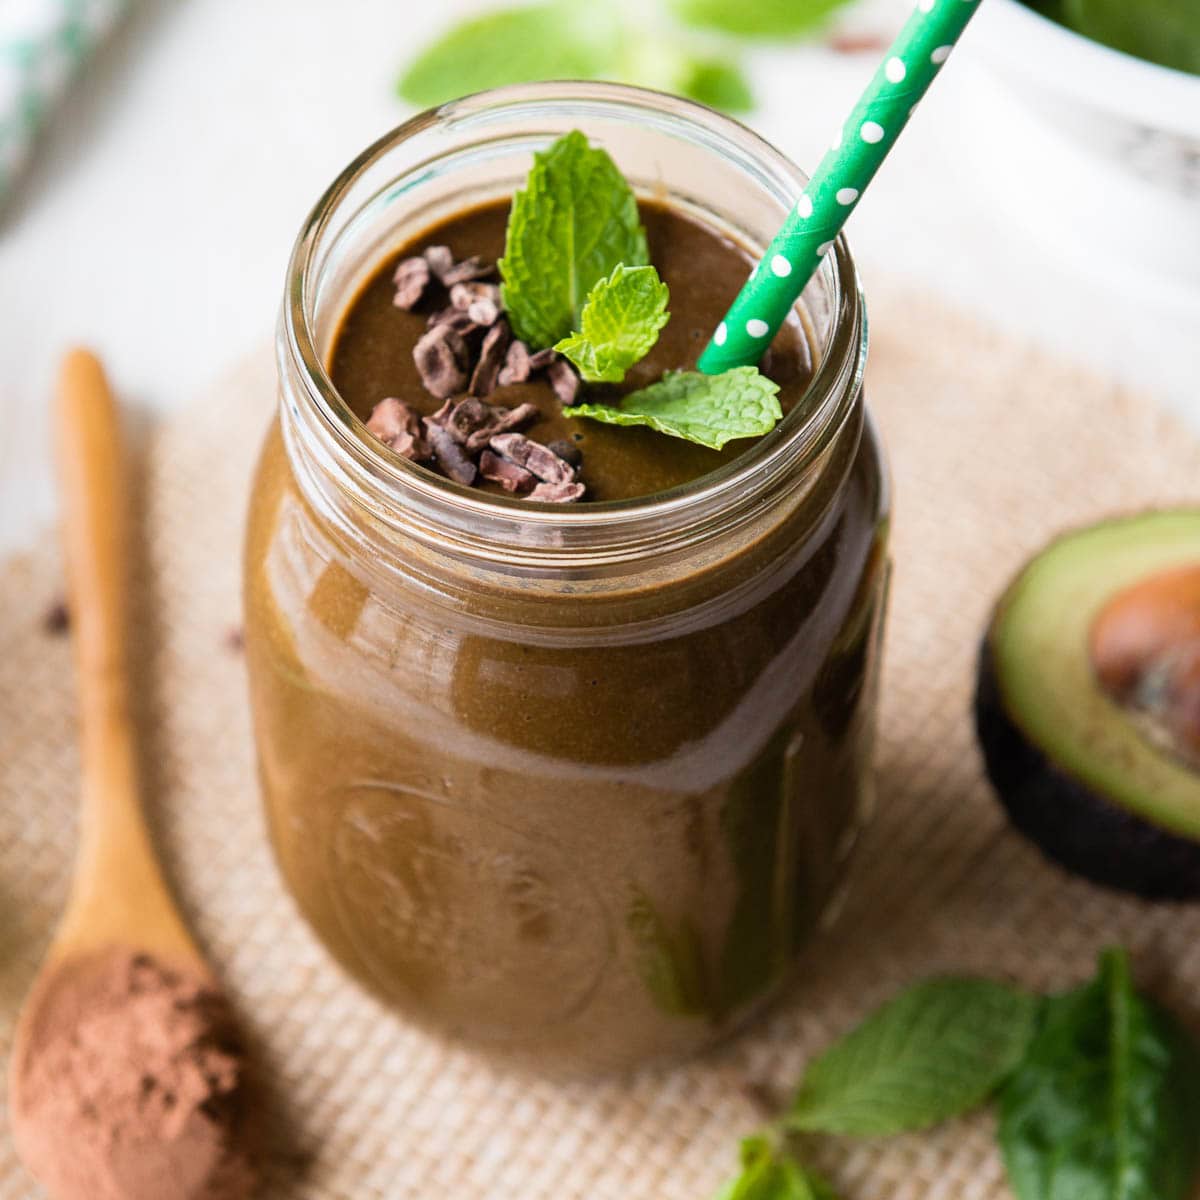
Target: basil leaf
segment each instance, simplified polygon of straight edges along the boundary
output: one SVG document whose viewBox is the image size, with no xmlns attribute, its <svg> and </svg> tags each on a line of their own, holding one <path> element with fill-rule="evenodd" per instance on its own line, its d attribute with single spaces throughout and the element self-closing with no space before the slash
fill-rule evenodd
<svg viewBox="0 0 1200 1200">
<path fill-rule="evenodd" d="M 1020 1200 L 1184 1200 L 1190 1193 L 1200 1159 L 1200 1050 L 1170 1017 L 1134 991 L 1125 952 L 1111 949 L 1102 956 L 1096 981 L 1047 1002 L 1042 1024 L 1023 1062 L 1002 1091 L 999 1136 L 1009 1180 Z"/>
<path fill-rule="evenodd" d="M 617 265 L 610 276 L 597 282 L 588 295 L 582 311 L 580 331 L 558 342 L 554 348 L 573 362 L 586 382 L 622 382 L 628 368 L 645 356 L 657 341 L 659 332 L 669 319 L 666 308 L 670 293 L 653 266 L 628 267 Z"/>
<path fill-rule="evenodd" d="M 1200 74 L 1200 7 L 1195 0 L 1111 0 L 1063 0 L 1061 14 L 1063 22 L 1083 35 L 1140 58 L 1179 70 Z"/>
<path fill-rule="evenodd" d="M 550 347 L 579 327 L 584 301 L 593 286 L 622 263 L 631 268 L 648 264 L 648 251 L 634 193 L 609 155 L 602 149 L 591 147 L 582 132 L 572 131 L 538 154 L 523 189 L 515 193 L 509 217 L 504 255 L 499 263 L 502 299 L 514 332 L 535 349 Z"/>
<path fill-rule="evenodd" d="M 613 76 L 620 58 L 620 27 L 615 12 L 607 5 L 557 2 L 501 10 L 470 19 L 452 28 L 446 35 L 425 49 L 407 69 L 396 87 L 403 98 L 422 107 L 432 106 L 464 94 L 508 84 L 557 79 L 593 79 Z"/>
<path fill-rule="evenodd" d="M 792 1129 L 862 1135 L 880 1135 L 925 1128 L 982 1104 L 1018 1064 L 1033 1033 L 1039 1003 L 1034 997 L 998 983 L 966 978 L 944 978 L 918 983 L 885 1005 L 811 1064 L 785 1121 Z"/>
<path fill-rule="evenodd" d="M 738 367 L 715 376 L 683 371 L 667 371 L 660 382 L 632 393 L 621 400 L 619 407 L 600 404 L 581 404 L 562 409 L 565 416 L 590 418 L 610 424 L 626 426 L 644 426 L 718 450 L 732 439 L 763 435 L 773 428 L 783 414 L 777 398 L 778 385 L 752 367 Z"/>
<path fill-rule="evenodd" d="M 684 21 L 695 26 L 719 30 L 736 36 L 773 38 L 792 37 L 811 33 L 821 28 L 831 14 L 846 4 L 849 0 L 672 0 L 673 11 Z"/>
<path fill-rule="evenodd" d="M 743 1139 L 740 1150 L 741 1172 L 720 1189 L 713 1200 L 838 1200 L 832 1189 L 823 1179 L 809 1173 L 784 1149 L 776 1145 L 767 1137 L 761 1135 Z"/>
</svg>

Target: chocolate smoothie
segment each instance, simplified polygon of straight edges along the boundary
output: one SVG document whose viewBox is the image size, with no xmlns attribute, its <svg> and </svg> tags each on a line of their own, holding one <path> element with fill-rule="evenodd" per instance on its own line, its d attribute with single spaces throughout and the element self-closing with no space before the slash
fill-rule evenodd
<svg viewBox="0 0 1200 1200">
<path fill-rule="evenodd" d="M 395 265 L 431 246 L 447 246 L 456 260 L 478 259 L 495 264 L 503 252 L 509 205 L 507 199 L 462 213 L 420 235 L 384 263 L 352 303 L 341 324 L 330 360 L 330 374 L 339 391 L 365 421 L 382 398 L 396 395 L 427 416 L 443 403 L 425 389 L 413 359 L 413 347 L 426 330 L 428 316 L 448 304 L 447 292 L 434 281 L 415 312 L 395 307 Z M 650 353 L 630 370 L 623 383 L 597 388 L 609 402 L 655 382 L 668 370 L 691 368 L 746 275 L 749 256 L 744 248 L 679 212 L 657 203 L 643 203 L 640 207 L 652 261 L 671 290 L 671 318 Z M 527 402 L 538 408 L 539 419 L 524 432 L 543 444 L 566 441 L 578 448 L 585 501 L 630 499 L 665 490 L 704 476 L 747 450 L 747 440 L 732 441 L 721 452 L 645 429 L 618 427 L 566 416 L 544 372 L 526 382 L 497 387 L 486 396 L 488 403 L 513 408 Z M 809 344 L 798 318 L 792 318 L 777 336 L 761 366 L 781 387 L 781 404 L 786 414 L 802 398 L 812 370 Z"/>
<path fill-rule="evenodd" d="M 598 514 L 582 533 L 523 521 L 528 508 L 485 479 L 466 493 L 425 466 L 349 470 L 320 413 L 287 371 L 280 419 L 268 437 L 255 481 L 246 546 L 246 641 L 262 783 L 277 860 L 304 915 L 345 968 L 412 1019 L 546 1070 L 616 1069 L 695 1050 L 737 1025 L 792 973 L 800 947 L 834 894 L 869 797 L 875 678 L 886 573 L 886 496 L 878 445 L 855 390 L 810 419 L 823 435 L 803 441 L 809 410 L 819 406 L 810 341 L 798 317 L 784 327 L 761 366 L 778 384 L 786 419 L 771 437 L 795 452 L 787 468 L 747 470 L 716 511 L 695 490 L 758 444 L 731 442 L 720 452 L 644 429 L 616 427 L 565 415 L 555 385 L 544 375 L 496 386 L 487 404 L 537 407 L 527 437 L 578 452 L 578 477 L 587 489 L 568 515 Z M 348 296 L 321 349 L 333 384 L 362 421 L 388 396 L 429 417 L 443 403 L 424 386 L 412 352 L 446 298 L 437 286 L 409 311 L 396 305 L 395 266 L 431 245 L 492 264 L 503 250 L 507 203 L 469 204 L 399 240 Z M 733 234 L 689 211 L 641 198 L 651 260 L 671 291 L 670 320 L 649 356 L 606 393 L 616 398 L 694 361 L 755 258 Z M 661 496 L 672 493 L 633 520 L 602 502 Z M 834 353 L 858 356 L 862 342 L 851 336 Z"/>
</svg>

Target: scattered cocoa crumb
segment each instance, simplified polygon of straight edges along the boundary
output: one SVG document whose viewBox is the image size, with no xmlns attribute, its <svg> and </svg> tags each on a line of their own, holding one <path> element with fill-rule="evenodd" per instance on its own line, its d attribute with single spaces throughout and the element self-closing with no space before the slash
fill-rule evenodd
<svg viewBox="0 0 1200 1200">
<path fill-rule="evenodd" d="M 579 401 L 580 378 L 565 359 L 557 356 L 546 368 L 548 379 L 554 392 L 564 406 L 572 406 Z"/>
<path fill-rule="evenodd" d="M 62 598 L 57 598 L 48 607 L 42 617 L 41 625 L 44 633 L 50 636 L 59 637 L 66 635 L 70 629 L 71 622 L 70 613 L 66 603 Z"/>
<path fill-rule="evenodd" d="M 225 648 L 232 654 L 239 655 L 244 651 L 244 632 L 241 626 L 235 625 L 230 627 L 226 632 L 224 639 Z"/>
<path fill-rule="evenodd" d="M 534 488 L 538 482 L 533 474 L 516 463 L 494 453 L 489 449 L 484 449 L 480 459 L 480 473 L 484 478 L 499 484 L 507 491 L 515 493 L 528 491 Z"/>
<path fill-rule="evenodd" d="M 388 397 L 376 404 L 366 424 L 368 430 L 397 453 L 413 461 L 423 461 L 429 457 L 430 451 L 422 436 L 419 416 L 409 405 L 394 397 Z"/>
<path fill-rule="evenodd" d="M 433 457 L 439 467 L 449 478 L 466 486 L 472 485 L 476 481 L 477 469 L 473 461 L 469 458 L 465 447 L 457 441 L 447 428 L 430 418 L 424 418 L 422 422 Z"/>
<path fill-rule="evenodd" d="M 487 396 L 496 388 L 501 367 L 505 360 L 510 334 L 507 322 L 500 318 L 490 328 L 484 338 L 480 352 L 480 356 L 470 380 L 469 391 L 476 396 Z"/>
<path fill-rule="evenodd" d="M 468 377 L 469 356 L 466 343 L 461 335 L 445 324 L 440 324 L 427 331 L 416 344 L 413 351 L 414 362 L 426 389 L 436 397 L 444 399 L 465 389 Z"/>
<path fill-rule="evenodd" d="M 430 281 L 431 274 L 429 264 L 424 257 L 412 257 L 399 261 L 393 276 L 393 282 L 396 288 L 393 302 L 396 307 L 410 311 L 422 298 Z"/>
<path fill-rule="evenodd" d="M 892 40 L 881 32 L 834 32 L 827 38 L 826 43 L 829 49 L 840 54 L 863 54 L 867 53 L 880 54 L 890 46 Z"/>
</svg>

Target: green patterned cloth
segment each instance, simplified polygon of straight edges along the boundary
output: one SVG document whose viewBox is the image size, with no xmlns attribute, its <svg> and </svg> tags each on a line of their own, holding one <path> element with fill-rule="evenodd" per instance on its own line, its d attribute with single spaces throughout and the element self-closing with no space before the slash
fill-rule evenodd
<svg viewBox="0 0 1200 1200">
<path fill-rule="evenodd" d="M 27 160 L 40 128 L 82 63 L 109 32 L 128 5 L 128 0 L 0 0 L 0 204 Z"/>
</svg>

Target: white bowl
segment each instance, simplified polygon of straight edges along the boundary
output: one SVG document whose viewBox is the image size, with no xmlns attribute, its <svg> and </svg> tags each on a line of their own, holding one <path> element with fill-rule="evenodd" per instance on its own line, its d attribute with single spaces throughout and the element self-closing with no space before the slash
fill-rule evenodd
<svg viewBox="0 0 1200 1200">
<path fill-rule="evenodd" d="M 1068 240 L 1085 253 L 1102 254 L 1110 269 L 1120 253 L 1132 254 L 1141 267 L 1174 281 L 1200 287 L 1200 77 L 1156 65 L 1102 45 L 1061 26 L 1015 0 L 983 0 L 970 35 L 970 53 L 994 83 L 992 100 L 1005 108 L 1004 120 L 1021 128 L 1019 161 L 1002 164 L 1009 199 L 1030 211 L 1034 223 L 1041 223 L 1058 240 Z"/>
</svg>

